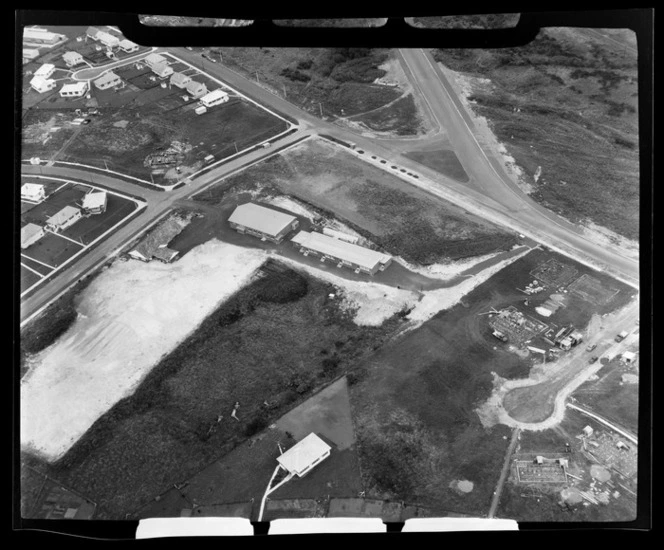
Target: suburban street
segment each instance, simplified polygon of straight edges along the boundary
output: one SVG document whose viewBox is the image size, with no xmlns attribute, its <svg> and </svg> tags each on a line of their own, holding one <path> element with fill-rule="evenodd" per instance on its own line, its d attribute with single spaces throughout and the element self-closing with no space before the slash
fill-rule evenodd
<svg viewBox="0 0 664 550">
<path fill-rule="evenodd" d="M 482 149 L 474 135 L 472 121 L 436 63 L 422 49 L 403 49 L 399 54 L 408 76 L 429 107 L 432 115 L 447 131 L 457 154 L 474 185 L 463 185 L 401 155 L 398 144 L 383 140 L 379 142 L 358 135 L 331 122 L 315 117 L 220 63 L 205 61 L 199 53 L 176 47 L 169 51 L 191 64 L 226 82 L 239 91 L 269 107 L 298 120 L 301 124 L 297 131 L 277 142 L 278 148 L 293 143 L 305 136 L 322 133 L 357 144 L 367 160 L 372 154 L 421 175 L 420 179 L 406 178 L 403 183 L 417 186 L 432 194 L 452 202 L 487 219 L 505 225 L 571 257 L 605 271 L 638 288 L 638 261 L 622 256 L 618 250 L 601 246 L 586 239 L 578 228 L 530 200 L 506 174 L 497 159 Z M 60 166 L 22 166 L 23 173 L 49 175 L 96 182 L 116 190 L 136 195 L 147 201 L 147 208 L 77 262 L 30 295 L 21 305 L 20 322 L 25 322 L 87 273 L 117 253 L 147 227 L 166 213 L 174 202 L 187 197 L 245 165 L 273 154 L 269 149 L 260 149 L 231 160 L 203 175 L 184 187 L 171 192 L 153 191 L 101 173 Z"/>
</svg>

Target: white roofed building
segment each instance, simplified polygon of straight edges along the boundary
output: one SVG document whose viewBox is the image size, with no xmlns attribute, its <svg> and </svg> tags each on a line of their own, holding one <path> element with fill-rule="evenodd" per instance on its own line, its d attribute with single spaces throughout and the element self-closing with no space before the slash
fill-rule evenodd
<svg viewBox="0 0 664 550">
<path fill-rule="evenodd" d="M 43 185 L 34 183 L 24 183 L 21 188 L 21 199 L 31 201 L 37 202 L 43 200 L 45 197 L 45 189 Z"/>
<path fill-rule="evenodd" d="M 206 85 L 194 80 L 192 80 L 186 84 L 187 92 L 195 98 L 199 98 L 207 94 L 208 92 Z"/>
<path fill-rule="evenodd" d="M 137 44 L 129 40 L 125 39 L 124 39 L 120 41 L 118 45 L 121 50 L 127 53 L 131 53 L 137 51 L 138 51 L 139 47 Z"/>
<path fill-rule="evenodd" d="M 150 65 L 151 70 L 158 76 L 163 78 L 169 76 L 174 72 L 172 68 L 168 64 L 164 63 L 159 63 Z"/>
<path fill-rule="evenodd" d="M 321 233 L 301 231 L 290 240 L 305 255 L 313 254 L 321 257 L 321 261 L 330 260 L 336 263 L 338 267 L 346 266 L 358 272 L 374 274 L 387 268 L 392 261 L 392 256 L 328 236 Z"/>
<path fill-rule="evenodd" d="M 94 40 L 95 40 L 99 39 L 97 37 L 100 32 L 101 32 L 98 28 L 94 27 L 88 27 L 86 31 L 86 36 Z"/>
<path fill-rule="evenodd" d="M 59 93 L 61 97 L 81 97 L 85 95 L 88 90 L 88 86 L 87 82 L 78 82 L 70 84 L 66 84 L 60 89 Z"/>
<path fill-rule="evenodd" d="M 163 56 L 161 54 L 155 53 L 151 53 L 148 55 L 143 59 L 147 65 L 151 67 L 154 65 L 162 63 L 167 63 L 167 59 Z"/>
<path fill-rule="evenodd" d="M 314 433 L 311 433 L 277 458 L 278 463 L 291 474 L 302 478 L 318 464 L 330 455 L 331 447 Z"/>
<path fill-rule="evenodd" d="M 94 81 L 94 84 L 98 89 L 103 90 L 114 87 L 119 86 L 122 82 L 121 78 L 116 74 L 112 71 L 108 71 L 100 77 Z"/>
<path fill-rule="evenodd" d="M 48 63 L 42 65 L 35 71 L 34 76 L 35 76 L 47 79 L 52 75 L 55 70 L 55 65 Z"/>
<path fill-rule="evenodd" d="M 228 93 L 220 89 L 215 89 L 217 90 L 212 91 L 200 98 L 200 102 L 204 107 L 209 108 L 213 106 L 218 105 L 225 102 L 229 99 Z"/>
<path fill-rule="evenodd" d="M 99 31 L 96 36 L 96 39 L 104 45 L 109 48 L 117 47 L 120 43 L 120 39 L 116 36 L 111 34 L 104 31 Z"/>
<path fill-rule="evenodd" d="M 72 225 L 82 217 L 81 209 L 71 206 L 66 206 L 47 220 L 46 225 L 49 230 L 56 231 L 62 230 Z"/>
<path fill-rule="evenodd" d="M 107 204 L 107 193 L 104 191 L 91 191 L 84 196 L 82 203 L 83 210 L 88 214 L 99 214 L 105 212 Z"/>
<path fill-rule="evenodd" d="M 29 223 L 21 228 L 21 249 L 25 249 L 27 248 L 39 240 L 45 234 L 43 227 L 32 223 Z"/>
<path fill-rule="evenodd" d="M 184 89 L 189 82 L 191 82 L 191 77 L 178 72 L 174 72 L 171 76 L 170 80 L 170 84 L 178 87 L 179 88 Z"/>
<path fill-rule="evenodd" d="M 39 49 L 37 48 L 23 48 L 22 53 L 23 63 L 27 63 L 39 57 L 40 53 Z"/>
<path fill-rule="evenodd" d="M 298 228 L 299 222 L 295 216 L 276 211 L 253 203 L 246 203 L 237 207 L 229 218 L 229 222 L 231 227 L 240 233 L 253 235 L 262 239 L 278 243 L 290 232 Z"/>
<path fill-rule="evenodd" d="M 46 29 L 35 27 L 25 27 L 23 34 L 23 41 L 27 43 L 32 43 L 48 45 L 52 45 L 56 44 L 64 38 L 63 35 L 50 32 Z"/>
<path fill-rule="evenodd" d="M 35 75 L 30 82 L 30 86 L 39 93 L 44 93 L 53 89 L 57 87 L 57 84 L 55 80 L 41 77 Z"/>
<path fill-rule="evenodd" d="M 73 67 L 80 64 L 84 62 L 83 56 L 79 52 L 69 51 L 62 55 L 64 61 L 68 67 Z"/>
</svg>

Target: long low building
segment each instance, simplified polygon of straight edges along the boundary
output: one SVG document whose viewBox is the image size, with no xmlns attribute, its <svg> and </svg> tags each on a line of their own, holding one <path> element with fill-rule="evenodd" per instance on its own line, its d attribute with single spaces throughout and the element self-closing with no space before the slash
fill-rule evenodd
<svg viewBox="0 0 664 550">
<path fill-rule="evenodd" d="M 237 207 L 229 218 L 229 222 L 231 227 L 240 233 L 246 233 L 260 238 L 263 240 L 269 240 L 273 242 L 279 242 L 289 233 L 298 228 L 299 222 L 296 217 L 252 203 L 245 203 Z"/>
<path fill-rule="evenodd" d="M 328 236 L 321 233 L 301 231 L 290 240 L 306 255 L 312 254 L 321 256 L 321 261 L 328 259 L 337 263 L 338 267 L 348 267 L 356 271 L 372 274 L 385 269 L 393 261 L 391 256 L 357 245 Z"/>
</svg>

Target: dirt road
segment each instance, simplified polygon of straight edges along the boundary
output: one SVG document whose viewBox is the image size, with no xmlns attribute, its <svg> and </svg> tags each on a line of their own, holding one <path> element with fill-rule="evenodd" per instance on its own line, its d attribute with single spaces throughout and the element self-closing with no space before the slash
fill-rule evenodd
<svg viewBox="0 0 664 550">
<path fill-rule="evenodd" d="M 488 514 L 488 518 L 493 518 L 500 500 L 503 487 L 508 474 L 512 455 L 520 434 L 520 428 L 513 429 L 511 440 L 508 449 L 507 449 L 503 466 L 500 477 L 493 495 L 491 505 Z"/>
</svg>

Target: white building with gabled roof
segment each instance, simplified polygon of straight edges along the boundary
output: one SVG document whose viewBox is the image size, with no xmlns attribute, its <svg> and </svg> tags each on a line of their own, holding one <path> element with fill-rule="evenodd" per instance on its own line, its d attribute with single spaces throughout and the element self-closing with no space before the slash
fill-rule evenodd
<svg viewBox="0 0 664 550">
<path fill-rule="evenodd" d="M 49 230 L 56 232 L 65 229 L 72 225 L 82 217 L 81 209 L 68 205 L 52 216 L 47 219 L 46 225 Z"/>
<path fill-rule="evenodd" d="M 82 55 L 78 52 L 72 51 L 66 51 L 62 57 L 68 67 L 73 67 L 83 63 L 84 59 Z"/>
<path fill-rule="evenodd" d="M 106 191 L 95 190 L 88 193 L 84 196 L 82 203 L 82 208 L 86 214 L 99 214 L 105 212 L 107 204 L 107 195 Z"/>
<path fill-rule="evenodd" d="M 33 244 L 43 237 L 44 233 L 45 233 L 43 227 L 32 223 L 29 223 L 21 228 L 21 249 L 25 249 Z"/>
<path fill-rule="evenodd" d="M 164 63 L 157 63 L 150 66 L 151 70 L 157 75 L 162 78 L 168 77 L 174 72 L 172 68 L 168 64 Z"/>
<path fill-rule="evenodd" d="M 207 94 L 208 92 L 207 88 L 205 84 L 194 80 L 192 80 L 186 84 L 186 88 L 188 93 L 197 99 Z"/>
<path fill-rule="evenodd" d="M 113 88 L 120 85 L 122 81 L 120 77 L 112 71 L 108 71 L 100 77 L 94 81 L 95 87 L 101 90 L 104 90 L 109 88 Z"/>
<path fill-rule="evenodd" d="M 181 89 L 184 89 L 188 83 L 192 80 L 189 76 L 179 72 L 174 72 L 171 76 L 170 80 L 170 84 L 176 86 Z"/>
<path fill-rule="evenodd" d="M 231 227 L 240 233 L 253 235 L 262 239 L 278 243 L 290 232 L 298 228 L 299 222 L 296 217 L 252 203 L 245 203 L 237 207 L 229 218 L 229 223 Z"/>
<path fill-rule="evenodd" d="M 137 51 L 138 51 L 139 47 L 140 46 L 130 40 L 124 39 L 120 41 L 118 45 L 121 50 L 127 53 L 131 53 Z"/>
<path fill-rule="evenodd" d="M 113 48 L 118 46 L 121 40 L 116 36 L 111 34 L 104 31 L 99 31 L 96 36 L 96 39 L 108 48 Z"/>
<path fill-rule="evenodd" d="M 314 433 L 311 433 L 277 458 L 278 463 L 288 472 L 301 478 L 311 471 L 312 469 L 330 455 L 331 447 Z"/>
<path fill-rule="evenodd" d="M 167 59 L 160 54 L 156 53 L 151 53 L 144 58 L 143 57 L 143 61 L 150 67 L 157 64 L 163 63 L 167 63 Z"/>
<path fill-rule="evenodd" d="M 35 71 L 34 76 L 41 77 L 46 79 L 50 77 L 54 73 L 55 69 L 55 65 L 48 63 L 43 64 Z"/>
<path fill-rule="evenodd" d="M 45 198 L 45 188 L 42 184 L 30 183 L 24 183 L 21 188 L 21 199 L 30 201 L 35 202 L 39 202 Z"/>
<path fill-rule="evenodd" d="M 200 104 L 205 107 L 208 108 L 221 104 L 228 101 L 229 97 L 228 93 L 220 89 L 217 89 L 212 91 L 200 98 Z"/>
<path fill-rule="evenodd" d="M 47 92 L 56 88 L 57 84 L 55 80 L 41 77 L 35 76 L 30 80 L 30 85 L 33 89 L 39 93 L 43 93 Z"/>
<path fill-rule="evenodd" d="M 35 59 L 40 56 L 40 52 L 38 48 L 23 48 L 22 53 L 23 63 L 27 63 L 34 60 Z"/>
</svg>

